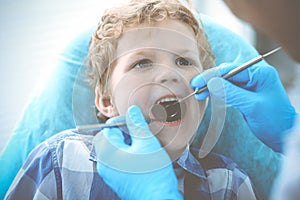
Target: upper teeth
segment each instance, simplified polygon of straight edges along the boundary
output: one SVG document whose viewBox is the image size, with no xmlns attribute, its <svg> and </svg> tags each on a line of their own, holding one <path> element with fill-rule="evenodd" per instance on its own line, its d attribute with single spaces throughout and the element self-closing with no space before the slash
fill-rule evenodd
<svg viewBox="0 0 300 200">
<path fill-rule="evenodd" d="M 170 97 L 172 98 L 167 98 L 159 100 L 158 103 L 158 104 L 164 102 L 174 101 L 178 101 L 178 98 Z"/>
</svg>

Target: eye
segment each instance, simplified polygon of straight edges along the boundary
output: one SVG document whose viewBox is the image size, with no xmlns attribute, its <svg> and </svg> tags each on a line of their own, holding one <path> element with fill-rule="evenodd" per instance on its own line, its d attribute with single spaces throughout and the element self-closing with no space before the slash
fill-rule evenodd
<svg viewBox="0 0 300 200">
<path fill-rule="evenodd" d="M 133 68 L 138 69 L 146 68 L 147 67 L 151 67 L 152 65 L 152 64 L 151 60 L 147 59 L 144 59 L 140 60 L 133 65 Z"/>
<path fill-rule="evenodd" d="M 180 66 L 189 66 L 193 64 L 188 60 L 182 57 L 180 57 L 176 59 L 175 63 Z"/>
</svg>

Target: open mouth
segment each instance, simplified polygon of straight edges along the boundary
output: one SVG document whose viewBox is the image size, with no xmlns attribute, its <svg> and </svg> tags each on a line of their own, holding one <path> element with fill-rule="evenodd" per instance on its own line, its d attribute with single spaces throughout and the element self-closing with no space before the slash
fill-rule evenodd
<svg viewBox="0 0 300 200">
<path fill-rule="evenodd" d="M 184 116 L 186 108 L 185 104 L 179 102 L 177 98 L 166 98 L 157 102 L 157 104 L 153 106 L 152 110 L 151 110 L 156 120 L 163 122 L 168 122 L 166 123 L 181 121 L 182 117 L 183 116 Z"/>
</svg>

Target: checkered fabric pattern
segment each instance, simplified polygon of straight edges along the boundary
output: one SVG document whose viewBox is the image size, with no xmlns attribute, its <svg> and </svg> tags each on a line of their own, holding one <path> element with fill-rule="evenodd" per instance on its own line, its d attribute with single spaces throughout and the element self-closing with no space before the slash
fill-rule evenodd
<svg viewBox="0 0 300 200">
<path fill-rule="evenodd" d="M 76 130 L 67 130 L 54 136 L 42 143 L 33 150 L 12 184 L 7 193 L 5 199 L 20 199 L 24 200 L 29 199 L 73 199 L 107 199 L 111 200 L 115 199 L 119 199 L 118 195 L 109 187 L 97 173 L 95 152 L 93 150 L 92 140 L 95 133 L 91 132 L 82 135 L 77 133 Z M 256 198 L 255 192 L 248 176 L 233 162 L 229 159 L 221 155 L 211 153 L 205 158 L 200 160 L 196 159 L 197 149 L 187 149 L 174 164 L 175 173 L 179 167 L 182 172 L 179 181 L 182 185 L 180 191 L 183 191 L 184 199 L 220 200 L 243 199 L 251 200 Z"/>
</svg>

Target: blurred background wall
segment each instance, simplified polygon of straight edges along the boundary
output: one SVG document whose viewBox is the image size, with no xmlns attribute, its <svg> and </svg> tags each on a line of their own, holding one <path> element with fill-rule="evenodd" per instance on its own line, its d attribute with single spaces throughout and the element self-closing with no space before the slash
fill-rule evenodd
<svg viewBox="0 0 300 200">
<path fill-rule="evenodd" d="M 0 78 L 1 82 L 0 87 L 1 96 L 0 101 L 0 152 L 4 146 L 21 116 L 23 110 L 34 94 L 36 94 L 43 86 L 52 70 L 58 55 L 71 39 L 75 37 L 81 32 L 97 23 L 98 17 L 108 4 L 118 4 L 121 0 L 54 0 L 50 1 L 42 0 L 17 0 L 13 1 L 7 0 L 0 0 Z M 259 52 L 263 53 L 277 46 L 276 42 L 273 41 L 267 37 L 258 33 L 247 24 L 236 18 L 229 10 L 222 1 L 216 0 L 193 0 L 198 10 L 203 13 L 210 16 L 218 22 L 240 35 L 257 48 Z M 277 68 L 290 98 L 299 112 L 300 109 L 300 68 L 299 64 L 295 63 L 286 55 L 283 50 L 267 60 Z"/>
</svg>

